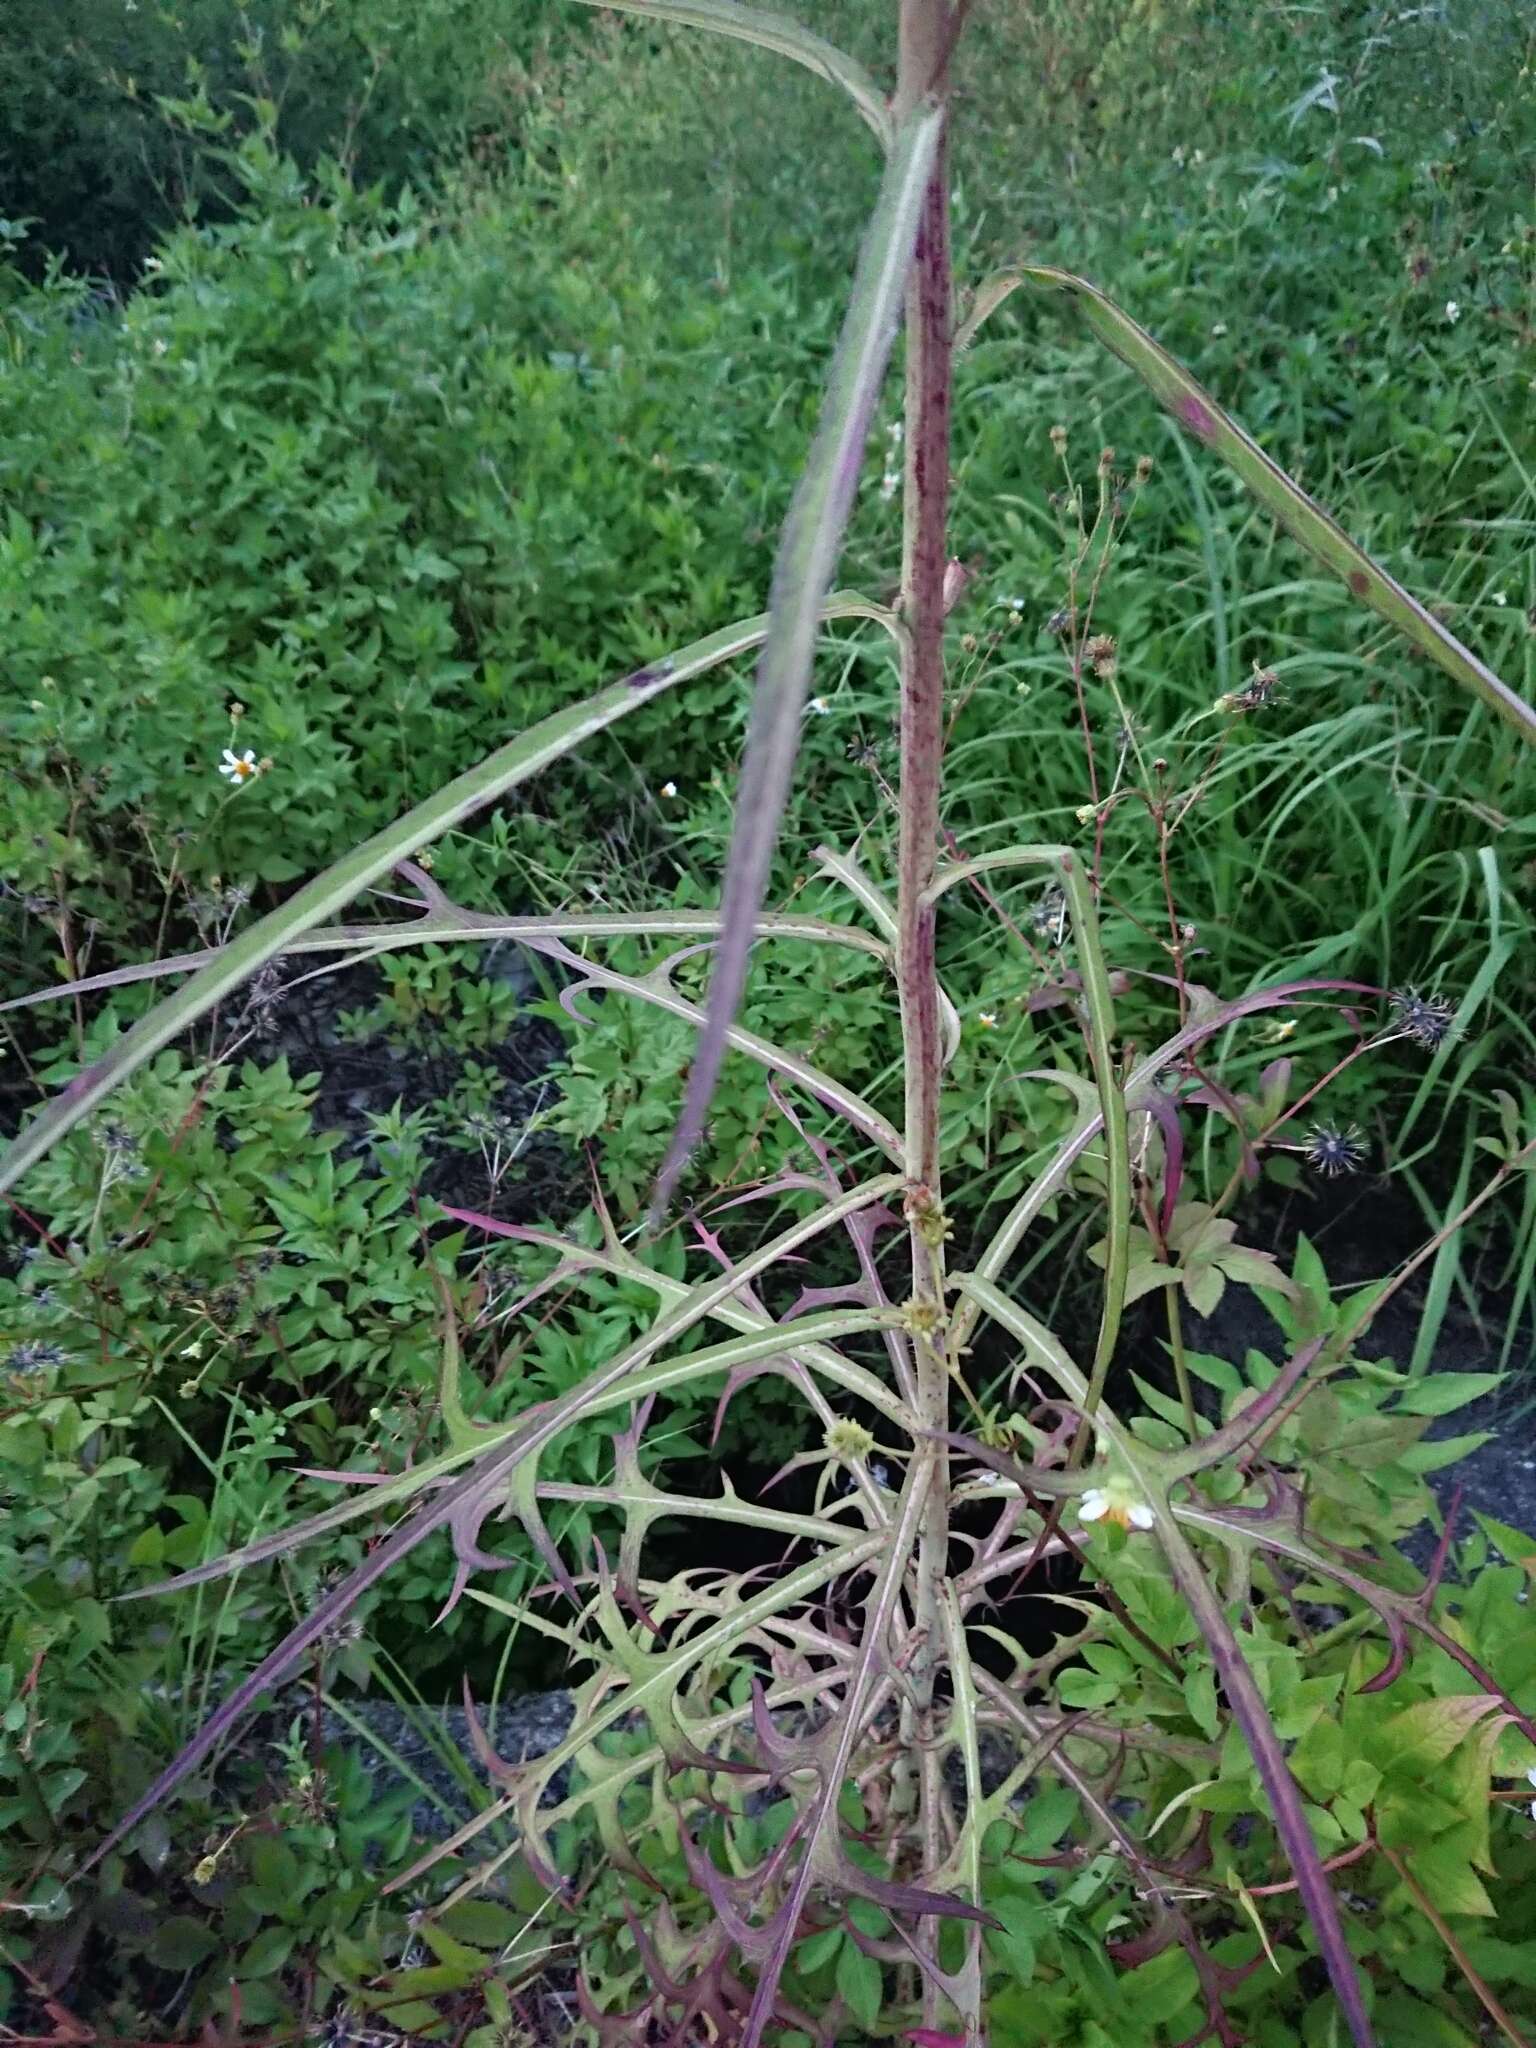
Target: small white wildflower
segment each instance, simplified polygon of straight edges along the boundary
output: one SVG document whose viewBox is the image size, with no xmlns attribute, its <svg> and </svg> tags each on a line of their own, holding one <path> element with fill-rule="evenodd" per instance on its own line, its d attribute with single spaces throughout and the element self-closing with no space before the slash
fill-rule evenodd
<svg viewBox="0 0 1536 2048">
<path fill-rule="evenodd" d="M 1210 329 L 1211 336 L 1218 338 L 1223 337 L 1228 333 L 1228 325 L 1223 321 L 1216 321 Z"/>
<path fill-rule="evenodd" d="M 259 774 L 259 764 L 253 751 L 247 750 L 238 756 L 231 748 L 225 748 L 218 772 L 233 785 L 239 787 Z"/>
<path fill-rule="evenodd" d="M 678 793 L 676 782 L 670 780 L 661 786 L 659 793 L 663 799 L 675 799 Z"/>
<path fill-rule="evenodd" d="M 1175 146 L 1171 153 L 1173 163 L 1182 168 L 1185 162 L 1185 147 L 1181 144 Z"/>
<path fill-rule="evenodd" d="M 1508 602 L 1507 593 L 1501 590 L 1491 593 L 1491 601 L 1497 606 L 1504 607 Z"/>
<path fill-rule="evenodd" d="M 883 501 L 889 501 L 895 494 L 901 483 L 901 477 L 899 472 L 891 468 L 887 468 L 882 477 L 880 494 Z"/>
<path fill-rule="evenodd" d="M 1079 807 L 1075 814 L 1078 823 L 1085 826 L 1096 822 L 1098 814 L 1095 804 L 1090 803 Z"/>
<path fill-rule="evenodd" d="M 198 1337 L 180 1349 L 179 1356 L 196 1359 L 201 1356 L 203 1349 L 203 1341 Z"/>
<path fill-rule="evenodd" d="M 1192 161 L 1195 166 L 1203 165 L 1205 158 L 1205 152 L 1201 149 L 1197 148 L 1193 153 Z"/>
<path fill-rule="evenodd" d="M 1455 324 L 1460 318 L 1461 310 L 1458 302 L 1454 300 L 1448 300 L 1444 309 L 1444 317 L 1450 324 Z"/>
<path fill-rule="evenodd" d="M 819 716 L 825 716 L 829 714 L 831 708 L 829 702 L 825 697 L 817 696 L 809 700 L 808 709 L 812 714 Z"/>
<path fill-rule="evenodd" d="M 995 1029 L 998 1021 L 996 1013 L 989 1011 L 980 1011 L 977 1016 L 977 1022 L 980 1028 L 987 1030 Z"/>
<path fill-rule="evenodd" d="M 1155 1525 L 1155 1516 L 1151 1507 L 1136 1496 L 1129 1480 L 1123 1476 L 1113 1475 L 1103 1485 L 1086 1491 L 1078 1503 L 1078 1517 L 1081 1522 L 1091 1524 L 1103 1520 L 1109 1520 L 1128 1530 L 1150 1531 Z"/>
<path fill-rule="evenodd" d="M 157 356 L 164 356 L 168 350 L 168 342 L 162 337 L 155 337 L 152 343 L 153 353 Z"/>
</svg>

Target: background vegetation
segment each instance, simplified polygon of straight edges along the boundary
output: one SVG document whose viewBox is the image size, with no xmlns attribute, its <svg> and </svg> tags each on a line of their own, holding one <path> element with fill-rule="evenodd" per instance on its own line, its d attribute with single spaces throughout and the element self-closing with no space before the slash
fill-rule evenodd
<svg viewBox="0 0 1536 2048">
<path fill-rule="evenodd" d="M 111 11 L 20 1 L 0 48 L 0 351 L 0 713 L 9 799 L 0 831 L 4 994 L 210 942 L 540 714 L 760 603 L 878 168 L 858 126 L 828 119 L 823 87 L 762 57 L 574 9 L 347 0 L 294 11 L 205 0 Z M 690 1047 L 682 1027 L 600 1005 L 579 1033 L 547 987 L 427 963 L 355 986 L 339 1035 L 433 1051 L 440 1086 L 325 1121 L 284 1032 L 245 1012 L 158 1061 L 105 1122 L 30 1182 L 0 1289 L 0 1565 L 12 1590 L 0 1796 L 20 1938 L 4 2007 L 44 1967 L 120 2035 L 200 2023 L 235 1968 L 251 2024 L 291 2023 L 409 1938 L 367 1875 L 406 1840 L 410 1818 L 338 1780 L 324 1812 L 304 1806 L 317 1762 L 305 1729 L 241 1767 L 265 1866 L 224 1887 L 200 1827 L 231 1798 L 211 1777 L 113 1889 L 70 1895 L 68 1869 L 308 1589 L 265 1581 L 125 1627 L 107 1600 L 290 1513 L 291 1465 L 350 1466 L 411 1445 L 433 1398 L 438 1291 L 464 1248 L 418 1200 L 423 1174 L 453 1160 L 494 1200 L 531 1103 L 493 1055 L 513 1025 L 558 1035 L 566 1064 L 539 1117 L 569 1149 L 549 1202 L 579 1209 L 589 1140 L 632 1215 L 665 1148 Z M 1059 623 L 1083 571 L 1072 485 L 1093 496 L 1103 446 L 1154 467 L 1117 516 L 1093 615 L 1117 647 L 1088 704 L 1104 787 L 1133 742 L 1209 790 L 1180 833 L 1180 909 L 1229 995 L 1285 972 L 1445 990 L 1459 1027 L 1429 1065 L 1400 1046 L 1345 1073 L 1329 1103 L 1431 1219 L 1458 1205 L 1501 1101 L 1532 1102 L 1532 800 L 1515 744 L 1328 585 L 1052 303 L 1014 299 L 963 361 L 957 525 L 974 573 L 952 621 L 961 652 L 945 824 L 969 854 L 1009 841 L 1026 811 L 1069 836 L 1093 795 Z M 1498 0 L 1427 10 L 998 5 L 978 10 L 954 183 L 964 273 L 1027 254 L 1092 276 L 1139 316 L 1354 533 L 1525 695 L 1536 687 L 1536 101 L 1529 15 Z M 436 854 L 438 879 L 476 907 L 711 900 L 746 722 L 745 672 L 725 671 L 643 714 Z M 1025 1008 L 1026 959 L 999 967 L 958 917 L 944 968 L 966 1023 L 947 1110 L 983 1203 L 1010 1195 L 1059 1126 L 1011 1085 L 1045 1058 L 1051 1023 Z M 858 840 L 872 869 L 888 865 L 889 681 L 850 633 L 809 722 L 786 846 Z M 331 1645 L 316 1682 L 449 1694 L 459 1668 L 512 1689 L 548 1668 L 465 1613 L 428 1632 L 445 1586 L 424 1566 L 386 1591 L 362 1641 Z M 770 1029 L 833 1069 L 895 1072 L 895 1023 L 878 997 L 820 958 L 754 984 Z M 7 1126 L 150 999 L 137 989 L 5 1015 Z M 1110 957 L 1167 971 L 1157 835 L 1118 814 L 1105 839 Z M 1415 1363 L 1459 1289 L 1502 1285 L 1512 1342 L 1536 1252 L 1519 1215 L 1437 1264 Z M 762 1176 L 787 1146 L 744 1078 L 717 1115 L 703 1172 L 715 1182 Z M 898 567 L 899 507 L 872 464 L 851 535 L 850 580 L 888 587 Z M 493 1365 L 498 1412 L 568 1384 L 586 1365 L 550 1332 Z M 817 23 L 852 48 L 880 47 L 874 0 L 837 0 Z M 1346 1049 L 1339 1025 L 1304 1022 L 1286 1049 L 1310 1081 Z M 1280 680 L 1265 717 L 1230 726 L 1212 708 L 1260 667 Z M 584 1307 L 607 1337 L 641 1318 L 644 1298 L 605 1282 Z M 786 861 L 779 900 L 815 909 L 827 885 Z M 219 778 L 225 746 L 272 764 L 246 788 Z M 669 1454 L 702 1451 L 707 1416 L 678 1411 Z M 598 1440 L 570 1448 L 572 1478 L 596 1473 Z"/>
</svg>

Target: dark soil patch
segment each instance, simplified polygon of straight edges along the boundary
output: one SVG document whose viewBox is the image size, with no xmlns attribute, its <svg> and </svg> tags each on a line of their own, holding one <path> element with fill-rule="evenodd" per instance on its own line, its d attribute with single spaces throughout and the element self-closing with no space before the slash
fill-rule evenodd
<svg viewBox="0 0 1536 2048">
<path fill-rule="evenodd" d="M 583 1169 L 561 1138 L 529 1127 L 555 1092 L 549 1070 L 563 1058 L 564 1042 L 555 1024 L 521 1006 L 503 1037 L 467 1048 L 456 1045 L 449 1031 L 426 1017 L 406 1031 L 378 1029 L 361 1038 L 340 1028 L 344 1015 L 374 1011 L 385 986 L 379 967 L 363 962 L 314 979 L 302 974 L 287 982 L 260 1010 L 259 1060 L 286 1058 L 294 1076 L 318 1076 L 313 1113 L 317 1129 L 342 1132 L 345 1150 L 361 1151 L 373 1143 L 370 1119 L 400 1107 L 405 1113 L 435 1109 L 459 1084 L 471 1064 L 499 1076 L 487 1113 L 497 1129 L 503 1154 L 516 1153 L 509 1171 L 491 1171 L 498 1138 L 464 1144 L 466 1133 L 439 1126 L 428 1138 L 428 1166 L 418 1192 L 443 1204 L 480 1210 L 504 1221 L 562 1220 L 585 1202 Z M 521 1004 L 538 986 L 524 954 L 514 947 L 491 947 L 481 956 L 480 973 L 509 985 Z"/>
</svg>

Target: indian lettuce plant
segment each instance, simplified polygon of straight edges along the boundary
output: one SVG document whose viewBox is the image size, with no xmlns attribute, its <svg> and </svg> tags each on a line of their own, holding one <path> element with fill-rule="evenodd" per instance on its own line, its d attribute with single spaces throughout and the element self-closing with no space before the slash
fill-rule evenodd
<svg viewBox="0 0 1536 2048">
<path fill-rule="evenodd" d="M 1412 1448 L 1463 1390 L 1356 1363 L 1354 1346 L 1386 1300 L 1530 1162 L 1536 1142 L 1507 1130 L 1490 1179 L 1388 1283 L 1340 1306 L 1239 1238 L 1229 1211 L 1256 1161 L 1297 1141 L 1283 1081 L 1240 1101 L 1214 1071 L 1238 1027 L 1304 1005 L 1385 1018 L 1358 1038 L 1440 1044 L 1454 1014 L 1436 995 L 1308 978 L 1225 995 L 1195 980 L 1172 900 L 1156 1042 L 1127 1045 L 1115 1017 L 1129 980 L 1103 945 L 1102 795 L 1084 807 L 1080 842 L 1028 841 L 966 859 L 943 830 L 947 619 L 967 578 L 949 540 L 954 355 L 1012 290 L 1063 293 L 1201 449 L 1226 463 L 1298 544 L 1526 742 L 1536 714 L 1333 522 L 1131 317 L 1081 278 L 1039 265 L 980 282 L 961 311 L 948 253 L 950 66 L 970 0 L 900 0 L 893 92 L 815 33 L 732 0 L 618 0 L 621 10 L 744 39 L 810 68 L 850 98 L 885 160 L 816 434 L 781 540 L 769 609 L 640 668 L 497 750 L 231 939 L 196 956 L 69 983 L 71 993 L 183 969 L 189 978 L 79 1072 L 9 1149 L 0 1178 L 10 1188 L 128 1077 L 277 958 L 514 939 L 568 977 L 565 993 L 652 1005 L 695 1033 L 684 1107 L 650 1207 L 653 1232 L 685 1184 L 728 1055 L 760 1066 L 801 1153 L 771 1184 L 775 1228 L 742 1241 L 692 1212 L 698 1261 L 682 1275 L 609 1220 L 587 1241 L 453 1211 L 456 1224 L 521 1241 L 559 1278 L 607 1274 L 650 1292 L 654 1318 L 572 1387 L 500 1422 L 479 1421 L 444 1294 L 436 1451 L 350 1487 L 329 1509 L 171 1581 L 189 1588 L 394 1518 L 224 1702 L 95 1852 L 106 1860 L 400 1563 L 445 1532 L 455 1557 L 451 1592 L 563 1644 L 586 1678 L 569 1735 L 534 1763 L 485 1758 L 499 1797 L 434 1856 L 453 1858 L 454 1884 L 419 1920 L 432 1962 L 359 1992 L 397 2025 L 432 2025 L 427 1992 L 475 1982 L 515 2036 L 496 1962 L 450 1931 L 452 1913 L 517 1870 L 552 1929 L 590 1929 L 573 2024 L 590 2040 L 818 2044 L 897 2034 L 933 2048 L 1030 2039 L 1218 2041 L 1475 2040 L 1482 2021 L 1521 2039 L 1499 1995 L 1499 1944 L 1467 1937 L 1463 1918 L 1491 1910 L 1483 1880 L 1531 1859 L 1489 1829 L 1536 1761 L 1532 1660 L 1506 1641 L 1532 1546 L 1493 1523 L 1482 1540 L 1509 1560 L 1457 1591 L 1448 1528 L 1426 1577 L 1389 1548 L 1426 1506 Z M 639 708 L 756 649 L 758 677 L 720 908 L 506 917 L 460 907 L 418 857 L 435 839 Z M 951 894 L 1024 876 L 1045 891 L 1053 940 L 1043 994 L 1074 1023 L 1076 1058 L 1024 1081 L 1072 1101 L 1072 1125 L 975 1255 L 961 1262 L 941 1109 L 960 1017 L 938 974 L 936 934 Z M 763 908 L 819 640 L 830 620 L 871 622 L 888 638 L 896 674 L 898 860 L 889 877 L 832 848 L 815 856 L 859 917 L 825 919 Z M 738 1015 L 754 951 L 788 942 L 833 949 L 894 992 L 902 1034 L 901 1114 L 887 1115 L 867 1077 L 830 1073 Z M 804 1406 L 815 1511 L 657 1484 L 643 1451 L 655 1408 L 685 1390 L 730 1397 L 767 1373 Z M 842 537 L 899 326 L 904 325 L 903 576 L 890 602 L 833 589 Z M 1082 1359 L 1018 1297 L 1015 1260 L 1029 1234 L 1085 1189 L 1101 1207 L 1097 1333 Z M 1203 1310 L 1230 1284 L 1255 1287 L 1280 1315 L 1288 1355 L 1237 1366 L 1184 1352 L 1178 1297 Z M 778 1545 L 776 1568 L 648 1570 L 654 1525 L 681 1521 Z M 1165 1298 L 1178 1399 L 1128 1371 L 1127 1302 Z M 1203 1110 L 1240 1132 L 1241 1166 L 1212 1203 L 1192 1193 L 1185 1151 Z M 514 1520 L 541 1560 L 547 1582 L 512 1602 L 470 1583 L 500 1566 L 494 1525 Z M 562 1437 L 614 1416 L 612 1476 L 583 1485 L 550 1476 Z M 1015 1589 L 1047 1586 L 1079 1624 L 1044 1649 L 1005 1625 Z M 576 1550 L 548 1528 L 551 1502 L 602 1510 L 623 1534 Z M 392 874 L 414 893 L 403 919 L 344 922 L 346 906 Z M 1323 1173 L 1355 1163 L 1355 1136 L 1316 1125 L 1304 1148 Z M 793 1288 L 805 1258 L 845 1263 L 840 1284 Z M 605 963 L 604 941 L 654 949 L 644 972 Z M 701 998 L 682 969 L 704 952 L 712 966 Z M 1156 760 L 1137 800 L 1167 807 Z M 1262 672 L 1229 714 L 1262 707 Z"/>
</svg>

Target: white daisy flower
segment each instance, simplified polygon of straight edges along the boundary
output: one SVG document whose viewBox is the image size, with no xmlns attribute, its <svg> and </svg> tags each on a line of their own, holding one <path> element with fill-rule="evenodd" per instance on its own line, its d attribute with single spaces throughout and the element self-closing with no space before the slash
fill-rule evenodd
<svg viewBox="0 0 1536 2048">
<path fill-rule="evenodd" d="M 1155 1516 L 1150 1505 L 1136 1497 L 1128 1479 L 1113 1475 L 1100 1487 L 1088 1489 L 1078 1502 L 1078 1517 L 1081 1522 L 1090 1524 L 1103 1520 L 1111 1521 L 1128 1530 L 1150 1531 L 1155 1525 Z"/>
<path fill-rule="evenodd" d="M 238 787 L 255 778 L 261 770 L 254 751 L 246 750 L 238 756 L 231 748 L 225 748 L 218 772 L 233 785 Z"/>
</svg>

